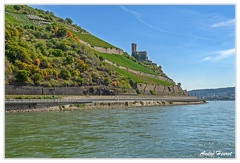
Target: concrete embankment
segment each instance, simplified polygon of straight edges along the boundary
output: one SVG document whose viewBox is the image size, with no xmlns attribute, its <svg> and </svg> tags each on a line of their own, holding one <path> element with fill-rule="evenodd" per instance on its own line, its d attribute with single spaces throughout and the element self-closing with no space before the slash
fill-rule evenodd
<svg viewBox="0 0 240 163">
<path fill-rule="evenodd" d="M 135 96 L 131 97 L 124 96 L 120 97 L 116 96 L 101 96 L 103 97 L 95 96 L 82 97 L 76 96 L 71 97 L 64 97 L 66 98 L 58 101 L 52 100 L 43 101 L 45 100 L 26 100 L 26 102 L 17 100 L 13 100 L 5 101 L 5 113 L 14 112 L 20 112 L 53 111 L 58 111 L 81 110 L 102 109 L 125 108 L 144 107 L 157 106 L 180 105 L 188 105 L 203 104 L 206 102 L 195 97 L 188 97 L 190 96 L 182 97 L 153 97 L 149 96 L 143 97 L 139 97 Z M 68 99 L 71 98 L 71 101 Z"/>
</svg>

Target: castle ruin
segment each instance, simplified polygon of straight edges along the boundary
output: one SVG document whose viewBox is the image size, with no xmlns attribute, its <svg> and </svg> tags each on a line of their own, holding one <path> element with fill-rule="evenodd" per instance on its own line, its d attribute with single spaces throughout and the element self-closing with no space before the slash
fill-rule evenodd
<svg viewBox="0 0 240 163">
<path fill-rule="evenodd" d="M 148 59 L 147 52 L 145 51 L 137 51 L 137 44 L 133 43 L 132 44 L 132 56 L 135 58 L 139 61 L 148 61 Z"/>
</svg>

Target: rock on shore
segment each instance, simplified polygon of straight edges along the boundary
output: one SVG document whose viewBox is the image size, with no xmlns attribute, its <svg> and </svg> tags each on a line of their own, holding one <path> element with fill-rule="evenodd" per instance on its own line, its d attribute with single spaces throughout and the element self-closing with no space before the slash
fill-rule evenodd
<svg viewBox="0 0 240 163">
<path fill-rule="evenodd" d="M 164 101 L 147 100 L 143 101 L 133 101 L 121 102 L 123 101 L 115 102 L 97 102 L 85 104 L 72 104 L 53 106 L 41 106 L 25 108 L 5 109 L 6 114 L 7 113 L 14 112 L 39 112 L 58 111 L 63 111 L 82 110 L 86 110 L 101 109 L 105 109 L 124 108 L 145 107 L 158 106 L 180 105 L 202 104 L 206 103 L 204 101 L 188 102 L 172 102 Z"/>
</svg>

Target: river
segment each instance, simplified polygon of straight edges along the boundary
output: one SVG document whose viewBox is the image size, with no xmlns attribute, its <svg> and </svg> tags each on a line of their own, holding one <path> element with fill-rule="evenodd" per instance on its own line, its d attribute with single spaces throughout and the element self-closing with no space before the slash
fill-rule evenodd
<svg viewBox="0 0 240 163">
<path fill-rule="evenodd" d="M 5 158 L 214 158 L 218 157 L 222 158 L 235 158 L 235 101 L 211 101 L 206 104 L 196 105 L 169 106 L 155 107 L 126 108 L 112 109 L 88 110 L 53 112 L 39 112 L 9 113 L 5 114 Z"/>
</svg>

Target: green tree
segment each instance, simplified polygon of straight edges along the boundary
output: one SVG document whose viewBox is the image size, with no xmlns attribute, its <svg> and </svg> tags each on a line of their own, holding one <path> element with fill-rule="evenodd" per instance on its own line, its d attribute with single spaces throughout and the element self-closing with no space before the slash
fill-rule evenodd
<svg viewBox="0 0 240 163">
<path fill-rule="evenodd" d="M 66 18 L 65 21 L 70 24 L 74 23 L 73 22 L 70 18 Z"/>
<path fill-rule="evenodd" d="M 67 70 L 65 69 L 60 72 L 60 77 L 66 80 L 70 79 L 71 75 L 71 73 Z"/>
<path fill-rule="evenodd" d="M 19 38 L 19 33 L 18 29 L 14 28 L 12 30 L 12 36 L 17 37 L 15 38 Z"/>
<path fill-rule="evenodd" d="M 38 31 L 36 31 L 33 33 L 36 38 L 40 39 L 42 36 L 42 32 Z"/>
<path fill-rule="evenodd" d="M 56 35 L 60 37 L 63 37 L 67 35 L 67 29 L 63 27 L 60 27 L 57 31 Z"/>
<path fill-rule="evenodd" d="M 41 85 L 42 79 L 42 75 L 38 73 L 35 74 L 33 80 L 34 78 L 34 83 L 38 85 Z"/>
<path fill-rule="evenodd" d="M 65 54 L 64 53 L 61 49 L 55 49 L 52 51 L 52 55 L 54 55 L 56 57 L 61 57 Z"/>
<path fill-rule="evenodd" d="M 22 8 L 18 5 L 14 5 L 14 9 L 16 10 L 20 10 Z"/>
<path fill-rule="evenodd" d="M 111 81 L 109 77 L 105 77 L 107 78 L 104 78 L 104 83 L 107 87 L 111 82 Z"/>
<path fill-rule="evenodd" d="M 69 55 L 66 57 L 66 61 L 69 65 L 70 64 L 74 62 L 74 57 L 73 57 Z"/>
<path fill-rule="evenodd" d="M 100 61 L 103 61 L 105 59 L 101 56 L 99 56 Z"/>
<path fill-rule="evenodd" d="M 57 48 L 63 50 L 61 51 L 66 51 L 67 49 L 67 45 L 65 43 L 61 42 L 57 47 Z"/>
<path fill-rule="evenodd" d="M 47 31 L 51 31 L 52 30 L 52 26 L 51 25 L 47 25 L 46 28 Z"/>
<path fill-rule="evenodd" d="M 31 82 L 30 75 L 30 71 L 26 70 L 18 70 L 17 75 L 16 73 L 16 77 L 15 75 L 17 81 L 20 82 L 27 84 Z"/>
<path fill-rule="evenodd" d="M 80 77 L 78 77 L 76 81 L 79 85 L 83 85 L 84 84 L 84 80 Z"/>
<path fill-rule="evenodd" d="M 27 63 L 31 62 L 31 59 L 29 54 L 26 48 L 19 45 L 18 43 L 14 42 L 7 42 L 5 46 L 5 54 L 11 62 L 13 62 L 18 59 L 22 61 L 22 62 L 26 62 Z"/>
<path fill-rule="evenodd" d="M 75 70 L 74 69 L 71 73 L 73 77 L 78 76 L 79 76 L 79 71 Z"/>
<path fill-rule="evenodd" d="M 50 66 L 50 63 L 48 62 L 46 57 L 41 54 L 39 55 L 40 63 L 40 67 L 42 68 L 46 68 Z"/>
<path fill-rule="evenodd" d="M 81 60 L 78 60 L 76 64 L 77 68 L 79 68 L 81 72 L 83 72 L 87 70 L 88 69 L 88 65 L 83 62 L 85 61 Z"/>
</svg>

